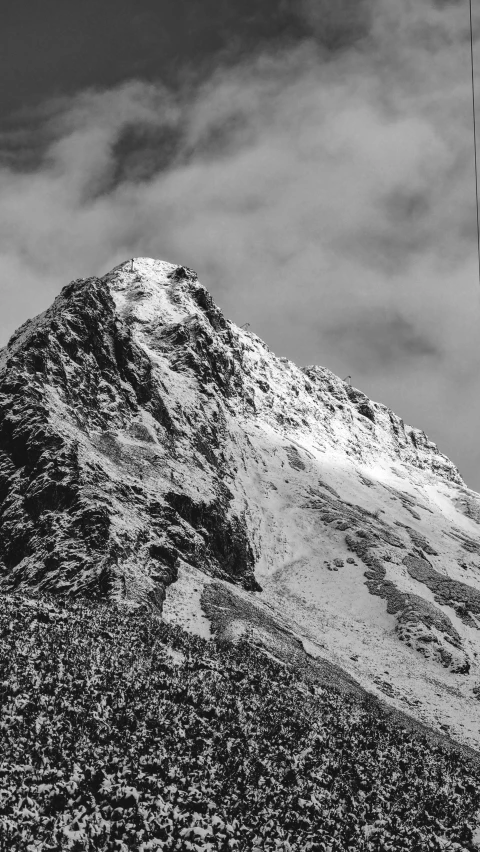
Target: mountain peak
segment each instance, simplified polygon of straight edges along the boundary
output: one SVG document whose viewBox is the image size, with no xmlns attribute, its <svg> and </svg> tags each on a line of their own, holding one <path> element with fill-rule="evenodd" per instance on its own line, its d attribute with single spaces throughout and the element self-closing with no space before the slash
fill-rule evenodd
<svg viewBox="0 0 480 852">
<path fill-rule="evenodd" d="M 204 287 L 200 284 L 196 273 L 187 267 L 149 258 L 134 258 L 117 266 L 102 279 L 107 283 L 115 303 L 117 314 L 128 324 L 136 323 L 152 329 L 159 323 L 164 325 L 168 323 L 183 322 L 194 314 L 201 316 L 203 311 L 210 310 L 225 324 L 220 312 Z"/>
<path fill-rule="evenodd" d="M 18 329 L 0 355 L 0 587 L 107 598 L 130 606 L 147 606 L 202 630 L 207 609 L 213 628 L 239 636 L 245 631 L 275 654 L 287 634 L 312 655 L 325 655 L 370 688 L 384 690 L 375 679 L 382 664 L 391 674 L 390 701 L 414 709 L 421 693 L 423 711 L 448 718 L 453 705 L 451 678 L 461 695 L 466 741 L 476 742 L 478 706 L 472 690 L 480 673 L 476 655 L 480 652 L 480 500 L 463 483 L 455 466 L 421 430 L 410 428 L 392 411 L 320 366 L 299 367 L 273 353 L 256 335 L 228 321 L 190 268 L 148 258 L 133 258 L 99 278 L 78 279 L 65 287 L 50 309 Z M 425 710 L 425 671 L 441 692 Z"/>
</svg>

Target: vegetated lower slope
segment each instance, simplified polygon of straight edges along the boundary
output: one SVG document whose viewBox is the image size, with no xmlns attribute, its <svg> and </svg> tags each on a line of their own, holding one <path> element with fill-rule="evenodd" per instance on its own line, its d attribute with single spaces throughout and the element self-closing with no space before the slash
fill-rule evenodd
<svg viewBox="0 0 480 852">
<path fill-rule="evenodd" d="M 241 852 L 362 852 L 366 850 L 422 850 L 476 849 L 471 837 L 480 800 L 480 769 L 458 752 L 435 747 L 420 735 L 390 725 L 387 717 L 372 704 L 349 698 L 329 688 L 315 690 L 294 673 L 247 645 L 222 646 L 188 634 L 140 610 L 19 596 L 0 597 L 0 691 L 2 702 L 0 749 L 0 848 L 5 852 L 113 850 L 123 852 L 151 849 L 202 852 L 237 850 Z"/>
</svg>

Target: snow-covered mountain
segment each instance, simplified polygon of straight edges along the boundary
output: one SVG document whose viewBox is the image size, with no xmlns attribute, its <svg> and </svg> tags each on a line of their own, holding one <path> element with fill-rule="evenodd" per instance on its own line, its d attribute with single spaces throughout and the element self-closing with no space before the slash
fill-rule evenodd
<svg viewBox="0 0 480 852">
<path fill-rule="evenodd" d="M 386 406 L 374 402 L 323 367 L 301 368 L 273 354 L 259 338 L 225 319 L 191 269 L 141 257 L 118 266 L 102 278 L 79 279 L 66 286 L 49 311 L 21 326 L 0 354 L 0 575 L 2 587 L 85 594 L 162 609 L 164 617 L 207 635 L 211 629 L 232 637 L 245 635 L 277 656 L 289 645 L 341 672 L 394 706 L 476 748 L 480 745 L 480 497 L 464 485 L 456 468 L 420 430 L 409 427 Z"/>
</svg>

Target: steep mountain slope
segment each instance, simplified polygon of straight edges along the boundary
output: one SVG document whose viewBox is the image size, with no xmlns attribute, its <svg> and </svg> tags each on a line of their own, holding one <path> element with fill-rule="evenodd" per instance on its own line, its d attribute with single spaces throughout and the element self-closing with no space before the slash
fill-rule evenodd
<svg viewBox="0 0 480 852">
<path fill-rule="evenodd" d="M 234 637 L 245 634 L 277 656 L 285 643 L 336 665 L 394 705 L 474 746 L 480 742 L 477 695 L 480 691 L 480 497 L 467 489 L 454 466 L 420 430 L 408 428 L 395 414 L 320 367 L 301 368 L 274 356 L 260 339 L 226 321 L 192 271 L 148 258 L 125 262 L 104 277 L 76 281 L 66 287 L 49 310 L 20 328 L 0 355 L 0 567 L 2 588 L 81 593 L 164 609 L 165 617 L 206 633 L 210 628 Z"/>
<path fill-rule="evenodd" d="M 318 689 L 310 681 L 246 643 L 222 645 L 200 639 L 147 613 L 78 600 L 0 594 L 0 699 L 2 703 L 0 770 L 0 849 L 4 852 L 60 850 L 110 852 L 227 852 L 384 852 L 479 852 L 480 836 L 477 816 L 480 804 L 480 761 L 432 743 L 431 737 L 401 728 L 371 700 L 359 700 L 328 687 Z"/>
</svg>

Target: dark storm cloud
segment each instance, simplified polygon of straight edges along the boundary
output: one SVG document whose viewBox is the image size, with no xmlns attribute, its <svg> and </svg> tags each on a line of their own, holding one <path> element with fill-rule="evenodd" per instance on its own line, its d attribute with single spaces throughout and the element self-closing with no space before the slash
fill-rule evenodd
<svg viewBox="0 0 480 852">
<path fill-rule="evenodd" d="M 320 43 L 331 50 L 340 49 L 353 44 L 370 33 L 374 11 L 375 0 L 301 0 L 300 10 Z"/>
<path fill-rule="evenodd" d="M 33 107 L 42 99 L 72 94 L 86 88 L 117 86 L 134 77 L 148 81 L 159 80 L 173 88 L 181 87 L 187 78 L 195 83 L 205 78 L 220 64 L 230 65 L 249 53 L 273 44 L 280 46 L 297 42 L 309 32 L 306 22 L 298 12 L 298 0 L 144 0 L 140 3 L 133 0 L 85 0 L 79 3 L 51 0 L 36 3 L 29 0 L 15 0 L 4 5 L 0 34 L 0 117 L 25 105 Z"/>
<path fill-rule="evenodd" d="M 173 167 L 177 161 L 183 133 L 182 125 L 175 124 L 167 124 L 161 127 L 155 127 L 139 124 L 131 124 L 122 128 L 112 149 L 112 157 L 114 164 L 112 179 L 108 187 L 109 191 L 126 182 L 136 182 L 147 180 L 154 175 Z"/>
</svg>

